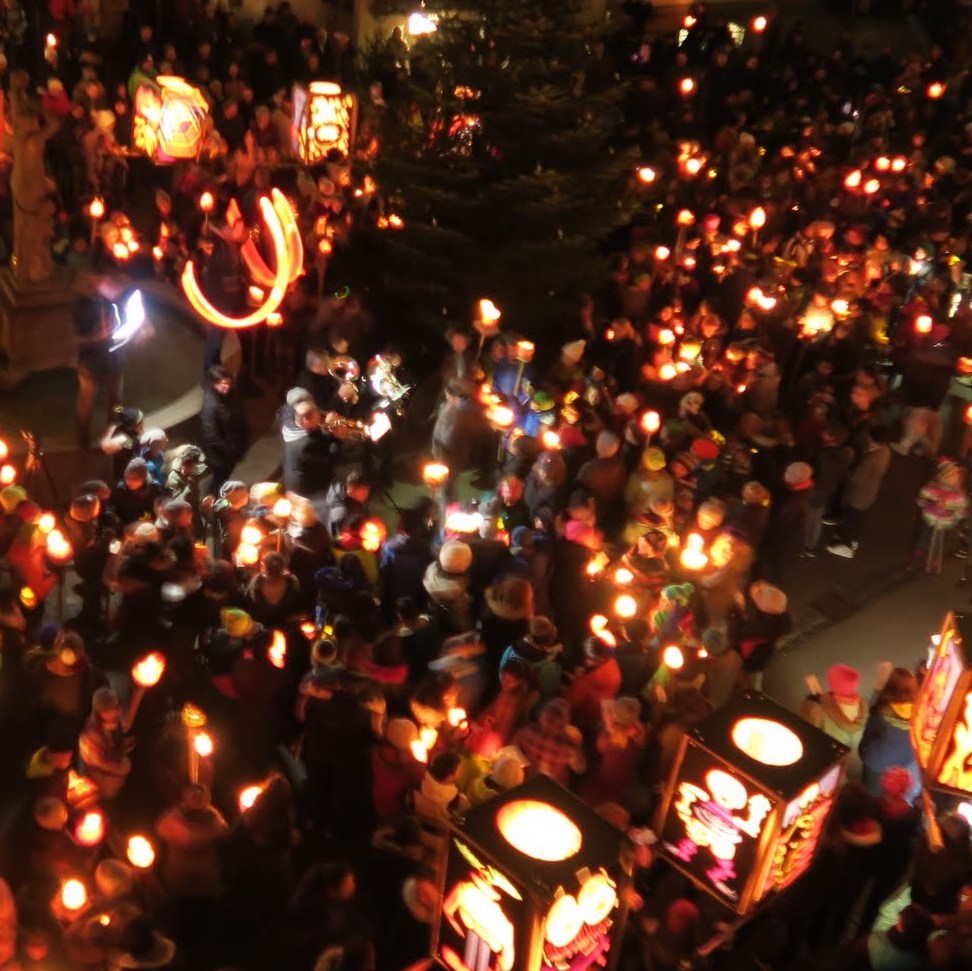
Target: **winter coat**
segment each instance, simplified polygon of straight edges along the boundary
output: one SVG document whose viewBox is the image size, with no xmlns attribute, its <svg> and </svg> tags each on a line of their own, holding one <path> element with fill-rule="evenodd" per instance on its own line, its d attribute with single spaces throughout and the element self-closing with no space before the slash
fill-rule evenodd
<svg viewBox="0 0 972 971">
<path fill-rule="evenodd" d="M 467 469 L 475 465 L 482 450 L 483 440 L 488 430 L 481 409 L 477 403 L 465 398 L 460 398 L 444 402 L 440 408 L 433 428 L 431 448 L 433 457 L 446 463 L 454 473 Z"/>
<path fill-rule="evenodd" d="M 222 395 L 212 389 L 206 389 L 200 416 L 202 428 L 201 445 L 211 467 L 215 469 L 231 470 L 242 457 L 248 446 L 249 438 L 244 415 L 235 398 L 231 395 Z"/>
<path fill-rule="evenodd" d="M 330 452 L 331 440 L 319 429 L 305 431 L 288 422 L 282 429 L 284 448 L 282 480 L 286 489 L 304 497 L 323 496 L 331 485 L 333 477 L 333 464 Z"/>
<path fill-rule="evenodd" d="M 502 655 L 499 665 L 500 671 L 510 660 L 521 660 L 531 671 L 535 685 L 541 700 L 546 700 L 555 696 L 560 689 L 562 670 L 559 658 L 562 646 L 558 645 L 547 648 L 537 647 L 528 636 L 523 636 L 508 646 Z"/>
<path fill-rule="evenodd" d="M 366 515 L 366 506 L 350 497 L 345 482 L 333 482 L 327 492 L 325 501 L 328 513 L 328 527 L 333 539 L 339 539 L 342 530 L 353 520 Z"/>
<path fill-rule="evenodd" d="M 436 560 L 428 564 L 423 580 L 423 585 L 430 600 L 438 609 L 445 628 L 443 633 L 459 633 L 470 629 L 472 625 L 471 598 L 469 591 L 469 578 L 464 574 L 450 574 L 445 572 Z"/>
<path fill-rule="evenodd" d="M 881 484 L 891 462 L 891 451 L 887 445 L 880 444 L 861 454 L 848 475 L 843 493 L 843 501 L 846 506 L 861 511 L 866 511 L 873 505 L 878 496 Z"/>
<path fill-rule="evenodd" d="M 857 710 L 855 714 L 850 714 L 840 706 L 834 695 L 828 692 L 819 696 L 809 696 L 802 704 L 800 713 L 803 718 L 837 741 L 853 749 L 859 743 L 868 715 L 867 707 L 864 699 L 858 696 L 856 700 Z"/>
<path fill-rule="evenodd" d="M 166 846 L 162 878 L 167 890 L 177 897 L 202 897 L 216 895 L 222 878 L 219 857 L 219 844 L 228 835 L 229 827 L 217 810 L 212 807 L 195 810 L 178 805 L 164 813 L 156 824 L 156 831 Z"/>
<path fill-rule="evenodd" d="M 151 518 L 154 512 L 154 503 L 160 492 L 160 487 L 150 476 L 140 488 L 133 490 L 128 488 L 123 480 L 119 481 L 112 493 L 110 500 L 110 505 L 123 525 L 128 525 L 142 519 Z"/>
<path fill-rule="evenodd" d="M 573 721 L 585 735 L 589 735 L 598 728 L 602 715 L 602 702 L 617 697 L 621 682 L 621 672 L 615 657 L 609 657 L 601 663 L 577 672 L 565 693 L 565 698 L 571 709 Z"/>
<path fill-rule="evenodd" d="M 437 781 L 427 771 L 420 785 L 413 795 L 415 811 L 419 816 L 428 819 L 445 821 L 449 819 L 451 812 L 457 810 L 463 800 L 456 785 L 452 783 L 444 783 Z"/>
<path fill-rule="evenodd" d="M 858 750 L 864 769 L 864 783 L 875 796 L 881 793 L 880 782 L 881 776 L 887 769 L 898 766 L 906 768 L 912 776 L 913 785 L 906 798 L 911 798 L 916 795 L 920 786 L 920 775 L 910 736 L 909 722 L 896 716 L 889 708 L 871 712 L 865 725 Z"/>
<path fill-rule="evenodd" d="M 921 488 L 917 501 L 924 522 L 933 528 L 946 529 L 955 527 L 965 516 L 967 508 L 967 499 L 964 490 L 944 484 L 936 478 Z"/>
<path fill-rule="evenodd" d="M 778 640 L 792 629 L 792 620 L 788 611 L 781 614 L 770 614 L 759 609 L 747 593 L 743 611 L 733 615 L 730 622 L 730 642 L 736 644 L 739 652 L 743 659 L 742 669 L 747 673 L 761 672 L 768 663 L 776 647 Z"/>
<path fill-rule="evenodd" d="M 412 789 L 420 784 L 426 768 L 408 753 L 400 752 L 386 741 L 373 747 L 371 753 L 372 775 L 372 796 L 377 820 L 381 824 L 395 823 L 405 815 L 406 807 L 406 794 Z"/>
<path fill-rule="evenodd" d="M 379 564 L 380 578 L 379 583 L 381 600 L 389 619 L 399 597 L 408 596 L 419 606 L 425 603 L 426 595 L 423 583 L 424 574 L 433 558 L 428 537 L 413 537 L 406 534 L 400 534 L 391 538 L 382 546 Z"/>
</svg>

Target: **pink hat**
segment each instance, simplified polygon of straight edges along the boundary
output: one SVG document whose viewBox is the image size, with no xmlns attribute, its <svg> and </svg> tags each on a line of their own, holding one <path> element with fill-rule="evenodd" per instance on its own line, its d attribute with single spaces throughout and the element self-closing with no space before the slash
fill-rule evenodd
<svg viewBox="0 0 972 971">
<path fill-rule="evenodd" d="M 910 789 L 912 785 L 911 775 L 907 769 L 901 766 L 895 766 L 886 770 L 881 777 L 881 789 L 885 795 L 893 797 L 903 798 Z"/>
<path fill-rule="evenodd" d="M 673 901 L 668 908 L 665 922 L 668 930 L 673 934 L 681 936 L 691 933 L 697 926 L 700 920 L 700 912 L 697 906 L 689 900 L 680 898 Z"/>
<path fill-rule="evenodd" d="M 566 540 L 593 549 L 599 548 L 601 542 L 601 537 L 599 531 L 587 523 L 572 519 L 564 526 L 564 536 Z"/>
<path fill-rule="evenodd" d="M 828 690 L 837 697 L 857 697 L 860 679 L 859 671 L 848 665 L 839 663 L 830 667 L 827 673 Z"/>
</svg>

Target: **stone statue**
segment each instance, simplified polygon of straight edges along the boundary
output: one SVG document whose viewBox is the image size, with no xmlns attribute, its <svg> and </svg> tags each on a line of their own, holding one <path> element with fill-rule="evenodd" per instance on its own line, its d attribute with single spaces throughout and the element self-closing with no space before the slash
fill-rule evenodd
<svg viewBox="0 0 972 971">
<path fill-rule="evenodd" d="M 11 145 L 13 158 L 11 177 L 11 190 L 13 206 L 13 250 L 12 267 L 18 284 L 36 285 L 47 281 L 54 275 L 50 245 L 54 232 L 55 205 L 52 196 L 57 186 L 45 171 L 44 158 L 46 141 L 57 131 L 58 122 L 44 113 L 29 92 L 29 75 L 25 70 L 12 71 L 10 82 L 10 116 L 13 132 Z"/>
</svg>

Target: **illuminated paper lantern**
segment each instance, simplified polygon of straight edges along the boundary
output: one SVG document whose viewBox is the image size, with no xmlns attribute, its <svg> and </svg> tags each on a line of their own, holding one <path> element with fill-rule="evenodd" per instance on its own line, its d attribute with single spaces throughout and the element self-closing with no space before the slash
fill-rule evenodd
<svg viewBox="0 0 972 971">
<path fill-rule="evenodd" d="M 751 911 L 761 901 L 793 884 L 810 867 L 845 767 L 849 749 L 763 695 L 753 692 L 709 716 L 684 736 L 659 811 L 656 831 L 659 835 L 658 849 L 672 864 L 722 904 L 741 915 Z"/>
<path fill-rule="evenodd" d="M 548 971 L 605 966 L 623 930 L 621 896 L 630 879 L 630 861 L 624 836 L 568 791 L 545 776 L 539 776 L 469 811 L 450 834 L 442 905 L 433 941 L 433 955 L 450 971 L 478 971 L 482 969 Z"/>
<path fill-rule="evenodd" d="M 144 77 L 136 86 L 133 98 L 133 125 L 132 140 L 135 147 L 160 164 L 197 157 L 205 135 L 205 120 L 208 115 L 208 104 L 200 89 L 181 78 L 173 76 L 159 76 L 152 80 Z"/>
<path fill-rule="evenodd" d="M 910 729 L 912 742 L 925 784 L 925 810 L 930 822 L 943 813 L 957 810 L 972 817 L 972 656 L 967 645 L 972 645 L 972 615 L 949 612 L 946 616 L 915 705 Z"/>
<path fill-rule="evenodd" d="M 334 150 L 344 159 L 350 155 L 356 117 L 356 101 L 353 95 L 344 92 L 339 84 L 327 81 L 314 81 L 307 88 L 295 87 L 294 96 L 296 127 L 296 149 L 299 160 L 308 165 L 320 164 Z"/>
</svg>

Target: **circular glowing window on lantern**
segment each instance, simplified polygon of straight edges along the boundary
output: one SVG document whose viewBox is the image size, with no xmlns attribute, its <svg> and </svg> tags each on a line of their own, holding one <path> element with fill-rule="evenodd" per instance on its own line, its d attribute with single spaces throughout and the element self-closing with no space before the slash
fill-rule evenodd
<svg viewBox="0 0 972 971">
<path fill-rule="evenodd" d="M 764 718 L 746 717 L 735 723 L 731 731 L 731 739 L 738 749 L 751 758 L 766 765 L 780 767 L 792 765 L 803 756 L 803 744 L 795 732 L 779 722 Z"/>
<path fill-rule="evenodd" d="M 499 832 L 508 843 L 521 853 L 533 859 L 548 862 L 558 862 L 566 860 L 578 853 L 581 848 L 583 840 L 580 829 L 566 814 L 549 804 L 534 800 L 518 800 L 508 804 L 500 809 L 496 821 Z"/>
</svg>

